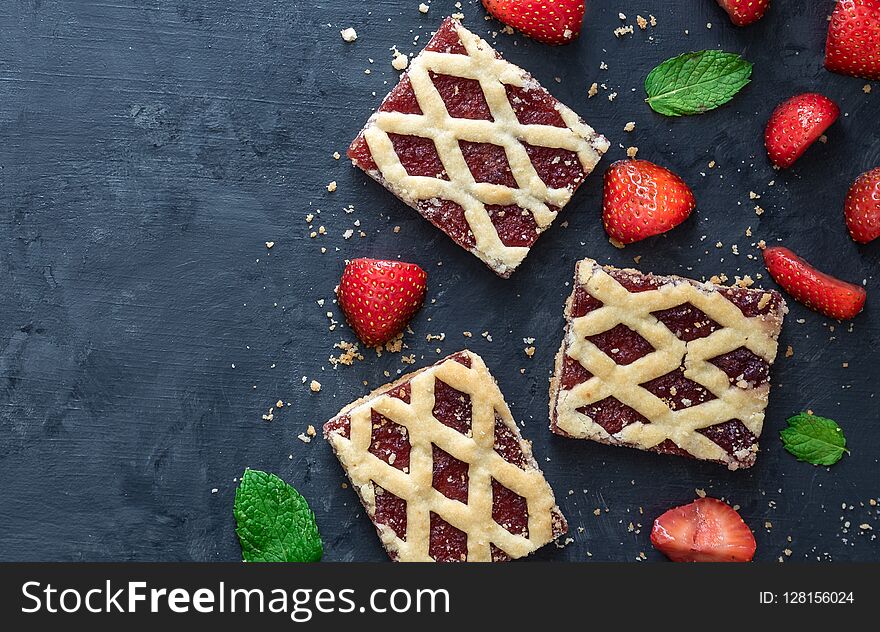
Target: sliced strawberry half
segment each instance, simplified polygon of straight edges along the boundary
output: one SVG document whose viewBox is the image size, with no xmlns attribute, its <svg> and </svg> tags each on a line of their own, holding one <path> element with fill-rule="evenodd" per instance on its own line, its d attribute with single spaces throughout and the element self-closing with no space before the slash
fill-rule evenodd
<svg viewBox="0 0 880 632">
<path fill-rule="evenodd" d="M 818 93 L 804 93 L 793 97 L 783 102 L 773 111 L 765 130 L 765 144 L 769 157 L 773 164 L 781 168 L 788 168 L 837 120 L 840 110 L 836 103 Z"/>
<path fill-rule="evenodd" d="M 794 298 L 811 309 L 836 319 L 842 320 L 854 318 L 863 309 L 866 299 L 866 290 L 861 286 L 846 282 L 819 271 L 786 247 L 772 247 L 764 250 L 763 254 L 766 266 L 773 279 Z"/>
<path fill-rule="evenodd" d="M 880 166 L 860 175 L 855 181 L 849 190 L 845 202 L 844 213 L 847 226 L 852 238 L 858 243 L 867 243 L 880 237 Z"/>
<path fill-rule="evenodd" d="M 720 500 L 704 497 L 686 505 L 673 508 L 662 514 L 654 522 L 651 534 L 652 544 L 674 562 L 751 562 L 756 550 L 756 541 L 750 529 L 734 509 Z"/>
<path fill-rule="evenodd" d="M 825 59 L 825 67 L 831 71 L 872 80 L 880 80 L 880 0 L 840 0 L 835 7 L 830 23 L 826 42 Z"/>
<path fill-rule="evenodd" d="M 361 340 L 368 346 L 372 347 L 383 344 L 401 332 L 411 318 L 421 306 L 426 292 L 427 273 L 416 264 L 393 261 L 369 259 L 351 260 L 345 267 L 337 292 L 338 302 L 350 325 Z"/>
<path fill-rule="evenodd" d="M 769 6 L 770 0 L 717 0 L 719 5 L 727 12 L 733 24 L 737 26 L 746 26 L 758 21 L 763 17 Z"/>
<path fill-rule="evenodd" d="M 482 0 L 484 6 L 491 15 L 505 24 L 540 42 L 552 45 L 565 44 L 580 36 L 585 8 L 585 0 L 545 0 L 538 2 L 531 0 Z"/>
<path fill-rule="evenodd" d="M 609 237 L 623 244 L 632 243 L 667 231 L 680 224 L 689 217 L 696 204 L 692 191 L 679 176 L 665 168 L 644 160 L 622 160 L 613 164 L 606 172 L 604 179 L 603 208 L 603 223 Z"/>
</svg>

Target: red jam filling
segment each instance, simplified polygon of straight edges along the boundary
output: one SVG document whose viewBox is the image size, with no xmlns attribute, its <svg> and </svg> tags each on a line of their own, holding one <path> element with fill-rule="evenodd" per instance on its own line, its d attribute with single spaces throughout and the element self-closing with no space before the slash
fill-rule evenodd
<svg viewBox="0 0 880 632">
<path fill-rule="evenodd" d="M 640 385 L 640 386 L 664 401 L 670 409 L 674 411 L 698 405 L 716 398 L 713 394 L 698 383 L 685 377 L 683 367 Z"/>
<path fill-rule="evenodd" d="M 745 381 L 750 388 L 768 382 L 770 366 L 766 361 L 745 347 L 740 347 L 734 350 L 711 359 L 709 361 L 727 374 L 731 383 L 739 385 L 739 381 Z"/>
<path fill-rule="evenodd" d="M 486 210 L 498 234 L 499 238 L 504 245 L 510 247 L 530 247 L 537 239 L 540 233 L 537 225 L 532 214 L 516 205 L 501 206 L 497 205 L 485 205 Z"/>
<path fill-rule="evenodd" d="M 467 352 L 461 351 L 448 358 L 459 363 L 468 368 L 472 367 L 471 366 L 471 358 Z"/>
<path fill-rule="evenodd" d="M 577 154 L 569 150 L 535 146 L 522 142 L 525 149 L 538 175 L 547 186 L 553 188 L 567 188 L 573 191 L 581 182 L 586 177 Z"/>
<path fill-rule="evenodd" d="M 492 493 L 493 497 L 492 508 L 492 519 L 510 533 L 528 538 L 528 512 L 526 499 L 507 488 L 493 478 L 492 483 Z"/>
<path fill-rule="evenodd" d="M 407 520 L 406 501 L 402 499 L 374 483 L 375 505 L 375 513 L 373 519 L 375 523 L 385 525 L 393 530 L 397 537 L 405 541 L 406 537 Z"/>
<path fill-rule="evenodd" d="M 593 374 L 588 370 L 577 360 L 565 354 L 563 361 L 562 374 L 560 380 L 560 385 L 563 390 L 569 390 L 578 384 L 585 382 L 593 377 Z"/>
<path fill-rule="evenodd" d="M 558 101 L 544 89 L 535 87 L 528 89 L 510 85 L 505 85 L 508 99 L 519 122 L 524 125 L 545 125 L 559 127 L 566 127 L 564 121 L 556 108 Z"/>
<path fill-rule="evenodd" d="M 417 136 L 389 133 L 388 135 L 401 164 L 410 176 L 419 176 L 449 180 L 448 176 L 442 163 L 433 140 Z"/>
<path fill-rule="evenodd" d="M 651 313 L 668 328 L 676 337 L 685 342 L 690 342 L 694 340 L 706 337 L 718 329 L 720 325 L 699 309 L 688 303 Z"/>
<path fill-rule="evenodd" d="M 751 431 L 738 419 L 734 419 L 699 430 L 698 431 L 718 445 L 730 455 L 735 455 L 735 453 L 750 449 L 756 444 L 757 439 Z"/>
<path fill-rule="evenodd" d="M 577 411 L 589 417 L 611 435 L 618 433 L 625 427 L 633 423 L 650 423 L 648 419 L 635 410 L 611 396 L 589 405 L 577 409 Z"/>
<path fill-rule="evenodd" d="M 472 408 L 470 395 L 457 390 L 439 379 L 435 379 L 433 416 L 443 424 L 465 435 L 469 435 L 471 430 L 472 416 Z"/>
<path fill-rule="evenodd" d="M 467 558 L 467 534 L 463 531 L 452 525 L 434 512 L 430 512 L 430 526 L 429 555 L 437 562 L 465 562 Z"/>
<path fill-rule="evenodd" d="M 507 156 L 503 147 L 488 143 L 482 143 L 460 140 L 459 145 L 465 160 L 473 177 L 476 182 L 495 184 L 515 188 L 519 187 L 513 176 Z"/>
<path fill-rule="evenodd" d="M 371 410 L 371 420 L 372 424 L 371 441 L 368 451 L 390 465 L 404 472 L 408 471 L 411 447 L 407 431 L 405 427 L 387 418 L 374 410 Z"/>
<path fill-rule="evenodd" d="M 587 337 L 593 344 L 610 357 L 619 365 L 628 365 L 654 351 L 654 347 L 638 333 L 622 323 L 607 331 Z"/>
<path fill-rule="evenodd" d="M 452 20 L 447 19 L 442 24 L 425 48 L 428 51 L 452 54 L 458 54 L 467 55 L 467 52 L 460 40 L 457 33 Z"/>
<path fill-rule="evenodd" d="M 327 422 L 323 428 L 325 435 L 329 435 L 331 433 L 336 433 L 347 439 L 350 439 L 350 417 L 347 415 L 342 415 L 332 420 Z"/>
<path fill-rule="evenodd" d="M 474 236 L 466 219 L 464 209 L 458 204 L 449 200 L 441 199 L 419 201 L 419 207 L 423 215 L 436 226 L 445 232 L 458 244 L 468 249 L 473 248 L 476 242 Z"/>
<path fill-rule="evenodd" d="M 671 439 L 667 439 L 652 448 L 652 451 L 662 454 L 674 455 L 679 456 L 694 458 L 692 454 L 679 446 L 673 441 Z"/>
<path fill-rule="evenodd" d="M 432 444 L 433 468 L 432 487 L 448 498 L 467 504 L 468 500 L 468 464 L 454 457 L 447 452 Z"/>
<path fill-rule="evenodd" d="M 401 400 L 408 404 L 411 402 L 411 383 L 407 382 L 390 390 L 386 393 L 391 397 L 396 398 Z"/>
<path fill-rule="evenodd" d="M 429 71 L 429 75 L 443 102 L 450 117 L 494 121 L 480 84 L 477 80 L 458 77 L 436 73 Z"/>
<path fill-rule="evenodd" d="M 767 292 L 736 287 L 729 288 L 719 288 L 719 290 L 727 299 L 738 307 L 746 317 L 752 317 L 760 315 L 765 315 L 773 311 L 778 311 L 781 300 L 781 295 L 774 291 Z M 770 294 L 771 299 L 761 306 L 762 299 L 765 293 Z"/>
<path fill-rule="evenodd" d="M 632 294 L 656 289 L 663 286 L 665 282 L 655 276 L 615 269 L 613 270 L 606 270 L 607 273 Z"/>
<path fill-rule="evenodd" d="M 578 286 L 575 290 L 571 311 L 571 318 L 578 318 L 583 316 L 590 312 L 600 308 L 603 304 L 603 302 L 589 294 L 583 286 Z"/>
<path fill-rule="evenodd" d="M 512 430 L 504 423 L 496 411 L 495 418 L 494 449 L 504 460 L 522 469 L 526 469 L 527 461 L 525 455 L 516 436 Z"/>
</svg>

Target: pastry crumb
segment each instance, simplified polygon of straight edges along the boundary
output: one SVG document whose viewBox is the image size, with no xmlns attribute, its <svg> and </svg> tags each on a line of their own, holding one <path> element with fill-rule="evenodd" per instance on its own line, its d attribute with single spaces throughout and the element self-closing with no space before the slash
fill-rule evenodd
<svg viewBox="0 0 880 632">
<path fill-rule="evenodd" d="M 328 192 L 333 192 L 337 190 L 337 182 L 335 181 L 331 181 L 326 187 Z"/>
<path fill-rule="evenodd" d="M 310 389 L 311 391 L 316 393 L 320 391 L 322 387 L 321 383 L 316 380 L 313 379 L 310 383 Z"/>
<path fill-rule="evenodd" d="M 623 128 L 625 132 L 631 132 L 635 129 L 636 125 L 637 124 L 633 121 L 629 121 Z"/>
<path fill-rule="evenodd" d="M 423 14 L 427 14 L 429 11 L 429 5 L 424 3 L 420 3 L 418 7 L 419 12 Z"/>
<path fill-rule="evenodd" d="M 350 27 L 340 30 L 340 34 L 343 40 L 350 43 L 355 41 L 358 37 L 357 33 L 354 28 Z"/>
<path fill-rule="evenodd" d="M 274 241 L 269 241 L 265 242 L 266 249 L 271 249 L 274 247 L 275 243 Z"/>
<path fill-rule="evenodd" d="M 638 147 L 633 146 L 629 147 L 628 147 L 626 151 L 626 155 L 630 158 L 634 159 L 637 155 L 639 150 Z"/>
</svg>

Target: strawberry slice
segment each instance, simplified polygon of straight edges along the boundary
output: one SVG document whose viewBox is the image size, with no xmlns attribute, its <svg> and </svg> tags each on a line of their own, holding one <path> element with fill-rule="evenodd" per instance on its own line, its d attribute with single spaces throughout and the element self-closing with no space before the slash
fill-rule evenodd
<svg viewBox="0 0 880 632">
<path fill-rule="evenodd" d="M 350 261 L 345 268 L 337 292 L 338 302 L 350 325 L 357 335 L 367 346 L 374 347 L 385 343 L 401 332 L 411 318 L 421 306 L 426 292 L 427 273 L 416 264 L 363 258 Z"/>
<path fill-rule="evenodd" d="M 872 80 L 880 80 L 880 0 L 840 0 L 835 7 L 830 23 L 826 42 L 825 59 L 825 67 L 830 71 Z"/>
<path fill-rule="evenodd" d="M 674 562 L 751 562 L 756 550 L 756 541 L 750 529 L 734 509 L 722 501 L 705 496 L 687 505 L 676 507 L 665 512 L 654 521 L 651 536 L 652 544 Z"/>
<path fill-rule="evenodd" d="M 632 243 L 670 230 L 688 218 L 696 204 L 692 191 L 679 176 L 664 168 L 644 160 L 622 160 L 613 164 L 606 172 L 604 180 L 603 221 L 606 231 L 611 238 L 623 244 Z"/>
<path fill-rule="evenodd" d="M 840 320 L 851 319 L 861 311 L 866 301 L 866 291 L 863 287 L 843 281 L 817 270 L 803 259 L 784 247 L 773 247 L 765 249 L 763 254 L 765 263 L 770 274 L 777 283 L 794 298 L 808 307 L 825 315 Z"/>
<path fill-rule="evenodd" d="M 771 161 L 780 168 L 790 167 L 838 118 L 840 111 L 838 106 L 828 98 L 818 93 L 804 93 L 793 97 L 783 102 L 773 111 L 765 130 L 765 145 Z"/>
<path fill-rule="evenodd" d="M 847 226 L 852 238 L 858 243 L 867 243 L 880 237 L 880 166 L 860 175 L 855 181 L 849 190 L 845 202 L 844 213 Z"/>
<path fill-rule="evenodd" d="M 539 3 L 532 0 L 482 0 L 484 6 L 491 15 L 505 24 L 540 42 L 552 45 L 560 45 L 568 43 L 580 35 L 585 8 L 585 0 L 545 0 Z"/>
<path fill-rule="evenodd" d="M 737 26 L 747 26 L 759 20 L 763 17 L 769 6 L 770 0 L 717 0 L 718 4 L 727 12 L 733 24 Z"/>
</svg>

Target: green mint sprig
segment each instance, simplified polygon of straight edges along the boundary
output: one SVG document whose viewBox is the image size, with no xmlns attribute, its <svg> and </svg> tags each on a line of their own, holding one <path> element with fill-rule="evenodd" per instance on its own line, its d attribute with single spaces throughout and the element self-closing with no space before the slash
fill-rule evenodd
<svg viewBox="0 0 880 632">
<path fill-rule="evenodd" d="M 750 81 L 753 65 L 737 54 L 716 50 L 685 53 L 663 62 L 651 71 L 645 81 L 645 89 L 648 96 L 647 103 L 658 113 L 669 116 L 676 116 L 700 114 L 718 107 L 729 101 Z"/>
<path fill-rule="evenodd" d="M 835 421 L 808 413 L 801 413 L 790 417 L 787 421 L 789 426 L 779 433 L 785 449 L 799 460 L 804 461 L 817 465 L 829 466 L 834 464 L 840 460 L 844 453 L 850 453 L 846 448 L 846 439 L 841 428 Z"/>
<path fill-rule="evenodd" d="M 243 561 L 248 562 L 317 562 L 322 558 L 323 546 L 314 516 L 305 499 L 293 488 L 275 475 L 257 470 L 246 469 L 235 495 L 234 514 L 237 525 L 236 531 L 241 545 Z"/>
</svg>

